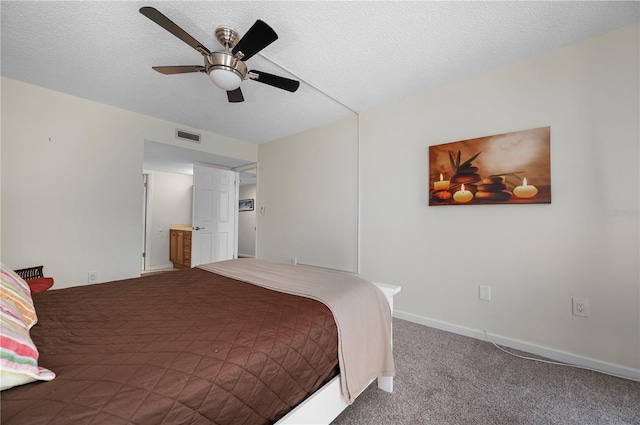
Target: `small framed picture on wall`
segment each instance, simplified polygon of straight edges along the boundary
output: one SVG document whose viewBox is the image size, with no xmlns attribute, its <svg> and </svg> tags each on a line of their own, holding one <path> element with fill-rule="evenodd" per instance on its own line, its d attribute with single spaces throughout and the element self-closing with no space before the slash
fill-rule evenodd
<svg viewBox="0 0 640 425">
<path fill-rule="evenodd" d="M 239 211 L 253 211 L 254 209 L 254 199 L 244 199 L 239 201 Z"/>
</svg>

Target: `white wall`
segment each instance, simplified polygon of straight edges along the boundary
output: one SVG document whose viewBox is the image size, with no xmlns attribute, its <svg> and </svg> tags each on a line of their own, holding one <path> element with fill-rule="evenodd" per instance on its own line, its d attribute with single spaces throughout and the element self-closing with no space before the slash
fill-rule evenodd
<svg viewBox="0 0 640 425">
<path fill-rule="evenodd" d="M 289 263 L 293 257 L 301 263 L 350 271 L 357 271 L 357 217 L 358 201 L 357 154 L 358 126 L 357 117 L 352 117 L 259 146 L 259 196 L 257 208 L 265 207 L 265 215 L 258 214 L 258 258 Z"/>
<path fill-rule="evenodd" d="M 175 124 L 2 77 L 1 82 L 2 155 L 1 160 L 1 230 L 0 256 L 2 261 L 13 269 L 43 264 L 46 274 L 55 278 L 55 288 L 87 284 L 87 271 L 98 271 L 99 282 L 139 276 L 142 230 L 142 177 L 143 143 L 145 139 L 194 149 L 194 144 L 175 140 Z M 210 133 L 198 131 L 204 135 L 199 150 L 253 162 L 257 161 L 257 146 Z"/>
<path fill-rule="evenodd" d="M 149 262 L 148 266 L 149 270 L 165 268 L 174 266 L 170 260 L 170 234 L 169 229 L 170 225 L 191 223 L 192 219 L 193 185 L 193 176 L 189 175 L 154 171 L 149 171 L 148 176 L 148 213 L 149 221 L 148 225 L 147 256 Z"/>
<path fill-rule="evenodd" d="M 639 199 L 639 31 L 636 25 L 470 80 L 361 114 L 361 272 L 372 280 L 402 285 L 402 293 L 396 297 L 396 310 L 462 327 L 483 330 L 509 338 L 635 369 L 640 368 Z M 546 205 L 483 205 L 439 207 L 428 207 L 428 146 L 437 144 L 550 125 L 551 129 L 552 204 Z M 572 296 L 590 299 L 590 318 L 571 316 Z M 478 284 L 492 286 L 491 302 L 478 300 Z"/>
<path fill-rule="evenodd" d="M 245 257 L 255 257 L 256 237 L 256 211 L 255 207 L 256 197 L 256 184 L 248 184 L 239 186 L 239 199 L 254 199 L 254 211 L 240 211 L 238 214 L 238 255 Z"/>
<path fill-rule="evenodd" d="M 403 290 L 396 298 L 396 312 L 407 318 L 479 337 L 484 330 L 522 347 L 553 354 L 628 376 L 640 377 L 639 164 L 639 29 L 636 25 L 457 84 L 360 114 L 360 259 L 362 275 L 370 280 L 401 285 Z M 332 125 L 260 146 L 260 204 L 267 208 L 265 217 L 259 216 L 259 256 L 284 261 L 307 252 L 309 256 L 346 244 L 348 251 L 335 250 L 352 264 L 354 230 L 331 232 L 335 218 L 332 207 L 355 197 L 352 177 L 345 169 L 356 169 L 350 128 Z M 429 175 L 428 146 L 437 144 L 551 125 L 552 204 L 514 205 L 428 206 Z M 591 316 L 585 319 L 571 315 L 571 296 L 589 299 Z M 349 189 L 339 193 L 320 187 L 335 171 Z M 479 284 L 492 286 L 492 301 L 479 301 Z M 320 244 L 310 231 L 332 234 L 336 240 Z"/>
</svg>

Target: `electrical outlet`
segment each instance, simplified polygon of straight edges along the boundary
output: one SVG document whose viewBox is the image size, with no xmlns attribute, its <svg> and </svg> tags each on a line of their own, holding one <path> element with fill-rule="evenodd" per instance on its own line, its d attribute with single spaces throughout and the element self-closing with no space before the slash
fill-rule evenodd
<svg viewBox="0 0 640 425">
<path fill-rule="evenodd" d="M 98 281 L 98 272 L 96 271 L 91 271 L 89 272 L 88 273 L 88 283 L 97 283 Z"/>
<path fill-rule="evenodd" d="M 583 299 L 574 297 L 572 299 L 572 311 L 573 315 L 583 317 L 589 317 L 589 302 L 587 299 Z"/>
</svg>

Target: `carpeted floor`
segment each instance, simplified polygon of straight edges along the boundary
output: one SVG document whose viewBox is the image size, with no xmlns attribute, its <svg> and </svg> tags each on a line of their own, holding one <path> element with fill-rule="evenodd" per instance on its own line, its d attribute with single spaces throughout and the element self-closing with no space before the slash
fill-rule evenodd
<svg viewBox="0 0 640 425">
<path fill-rule="evenodd" d="M 396 366 L 393 395 L 382 391 L 373 384 L 331 424 L 336 425 L 383 425 L 387 424 L 400 425 L 554 425 L 640 425 L 640 383 L 590 371 L 520 359 L 502 352 L 489 343 L 431 328 L 399 319 L 394 319 L 394 353 Z"/>
</svg>

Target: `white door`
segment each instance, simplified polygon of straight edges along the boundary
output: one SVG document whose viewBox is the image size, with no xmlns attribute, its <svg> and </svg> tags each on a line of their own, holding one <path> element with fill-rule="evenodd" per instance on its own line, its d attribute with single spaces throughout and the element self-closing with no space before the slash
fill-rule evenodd
<svg viewBox="0 0 640 425">
<path fill-rule="evenodd" d="M 237 258 L 237 227 L 238 195 L 237 176 L 236 172 L 198 165 L 194 165 L 193 207 L 191 265 L 193 267 L 203 264 Z"/>
</svg>

